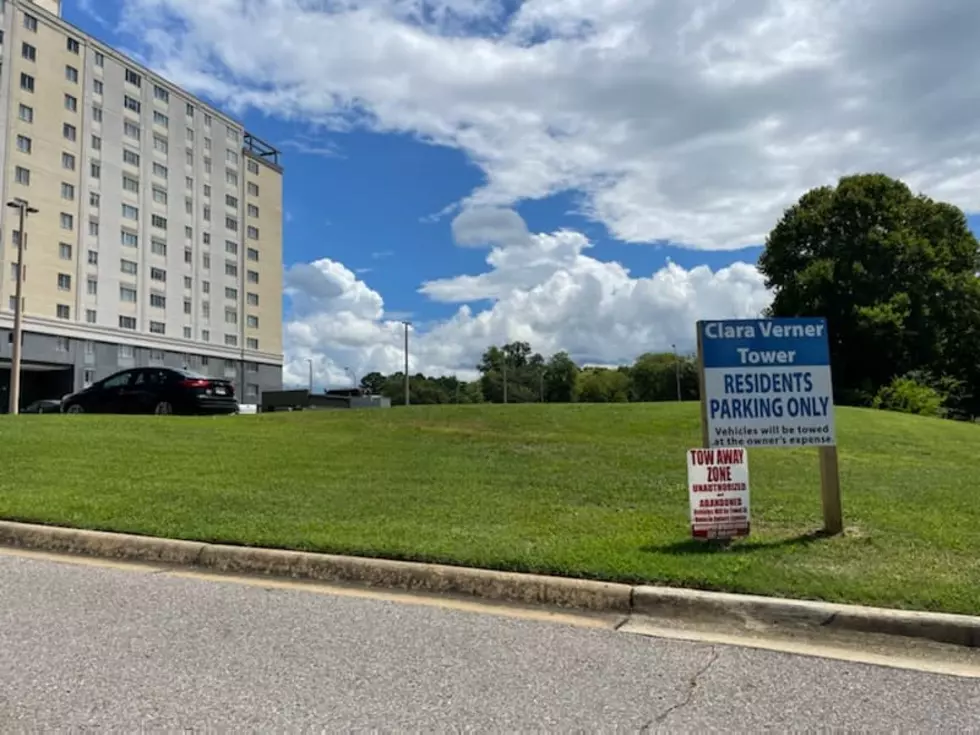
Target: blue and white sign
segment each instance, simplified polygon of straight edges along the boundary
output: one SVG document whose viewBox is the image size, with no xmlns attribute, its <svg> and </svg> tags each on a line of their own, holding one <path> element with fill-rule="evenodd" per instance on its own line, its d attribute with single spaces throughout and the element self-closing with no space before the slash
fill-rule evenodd
<svg viewBox="0 0 980 735">
<path fill-rule="evenodd" d="M 822 318 L 787 318 L 697 322 L 704 375 L 704 391 L 709 447 L 779 447 L 832 446 L 836 444 L 829 345 L 826 320 Z"/>
</svg>

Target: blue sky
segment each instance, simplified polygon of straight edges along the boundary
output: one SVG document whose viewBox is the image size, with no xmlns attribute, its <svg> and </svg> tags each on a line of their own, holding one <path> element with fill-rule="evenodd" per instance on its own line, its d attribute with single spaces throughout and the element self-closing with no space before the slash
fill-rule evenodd
<svg viewBox="0 0 980 735">
<path fill-rule="evenodd" d="M 528 339 L 544 352 L 566 349 L 582 359 L 613 364 L 630 361 L 638 352 L 691 342 L 694 318 L 752 315 L 768 300 L 755 268 L 762 238 L 786 205 L 809 188 L 854 170 L 889 169 L 860 145 L 860 121 L 824 120 L 828 139 L 788 129 L 803 120 L 791 103 L 819 117 L 835 104 L 830 83 L 847 70 L 827 67 L 803 94 L 779 92 L 780 78 L 748 109 L 736 81 L 706 87 L 701 78 L 678 81 L 697 55 L 668 57 L 662 38 L 688 38 L 693 47 L 711 48 L 718 33 L 737 33 L 743 25 L 701 0 L 701 27 L 692 41 L 686 19 L 639 0 L 630 15 L 609 0 L 593 4 L 467 0 L 358 0 L 349 12 L 321 13 L 314 3 L 214 0 L 64 0 L 65 18 L 146 63 L 243 120 L 248 130 L 283 150 L 286 286 L 296 296 L 284 298 L 287 374 L 305 375 L 305 360 L 314 359 L 323 383 L 342 381 L 346 365 L 357 371 L 396 369 L 400 362 L 397 320 L 409 314 L 418 325 L 416 369 L 466 374 L 487 344 L 513 338 Z M 490 247 L 465 247 L 454 241 L 452 221 L 459 212 L 479 208 L 520 214 L 530 239 L 504 246 L 504 229 L 489 266 Z M 906 170 L 887 171 L 943 189 L 943 169 L 924 157 Z M 806 27 L 780 28 L 778 18 L 772 42 L 790 44 L 812 31 Z M 848 32 L 829 15 L 820 27 L 830 38 Z M 647 52 L 627 43 L 608 51 L 631 32 L 651 47 Z M 590 62 L 594 40 L 603 40 L 604 64 Z M 758 138 L 759 125 L 772 130 L 771 140 Z M 961 201 L 970 181 L 949 198 Z"/>
</svg>

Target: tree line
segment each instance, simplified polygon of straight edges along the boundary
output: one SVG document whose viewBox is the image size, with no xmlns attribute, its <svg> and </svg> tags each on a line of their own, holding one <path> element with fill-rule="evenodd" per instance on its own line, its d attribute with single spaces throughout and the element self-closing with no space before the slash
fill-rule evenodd
<svg viewBox="0 0 980 735">
<path fill-rule="evenodd" d="M 693 357 L 671 353 L 646 353 L 637 358 L 632 365 L 612 368 L 580 366 L 565 352 L 559 352 L 547 358 L 533 350 L 529 342 L 516 341 L 500 346 L 491 346 L 483 354 L 477 369 L 481 378 L 469 382 L 446 376 L 435 377 L 418 374 L 410 376 L 410 404 L 493 403 L 530 403 L 537 402 L 560 403 L 583 402 L 597 403 L 646 401 L 698 400 L 697 366 Z M 372 371 L 362 378 L 360 386 L 363 390 L 389 397 L 395 405 L 404 402 L 404 372 L 387 375 Z"/>
<path fill-rule="evenodd" d="M 912 192 L 904 183 L 881 174 L 846 175 L 833 186 L 815 187 L 787 209 L 767 238 L 758 266 L 775 298 L 765 315 L 776 317 L 821 316 L 827 318 L 836 403 L 971 420 L 980 415 L 980 246 L 960 208 Z M 580 367 L 563 351 L 546 358 L 524 341 L 487 348 L 478 366 L 480 379 L 469 383 L 450 377 L 411 376 L 411 403 L 480 403 L 665 401 L 698 399 L 697 367 L 693 357 L 654 352 L 642 354 L 632 365 L 614 368 Z M 405 377 L 399 373 L 386 376 L 376 372 L 365 376 L 361 387 L 403 403 Z"/>
</svg>

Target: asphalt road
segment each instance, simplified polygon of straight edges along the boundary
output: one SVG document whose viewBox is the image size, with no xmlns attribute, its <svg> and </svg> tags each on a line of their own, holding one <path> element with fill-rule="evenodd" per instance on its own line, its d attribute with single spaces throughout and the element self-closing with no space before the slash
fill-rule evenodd
<svg viewBox="0 0 980 735">
<path fill-rule="evenodd" d="M 733 647 L 657 639 L 615 631 L 290 588 L 269 590 L 257 585 L 19 557 L 0 553 L 0 731 L 80 728 L 171 730 L 235 729 L 270 730 L 324 729 L 609 730 L 739 730 L 826 728 L 932 732 L 962 730 L 980 725 L 980 680 Z"/>
</svg>

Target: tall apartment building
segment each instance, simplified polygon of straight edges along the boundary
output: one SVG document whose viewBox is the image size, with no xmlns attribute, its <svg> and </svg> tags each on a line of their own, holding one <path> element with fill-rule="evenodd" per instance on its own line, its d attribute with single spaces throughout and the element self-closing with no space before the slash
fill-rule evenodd
<svg viewBox="0 0 980 735">
<path fill-rule="evenodd" d="M 282 177 L 278 151 L 246 132 L 241 124 L 60 19 L 60 0 L 0 0 L 0 195 L 3 203 L 23 199 L 39 211 L 26 218 L 22 291 L 23 304 L 22 401 L 58 397 L 129 366 L 168 365 L 233 379 L 242 402 L 255 402 L 260 391 L 282 388 Z M 0 410 L 6 409 L 19 242 L 18 209 L 1 206 L 0 221 Z"/>
</svg>

